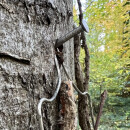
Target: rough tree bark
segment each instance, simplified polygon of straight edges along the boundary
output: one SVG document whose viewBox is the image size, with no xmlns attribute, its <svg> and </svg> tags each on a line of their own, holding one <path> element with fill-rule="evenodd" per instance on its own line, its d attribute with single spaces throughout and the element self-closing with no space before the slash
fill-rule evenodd
<svg viewBox="0 0 130 130">
<path fill-rule="evenodd" d="M 57 76 L 57 73 L 55 72 L 55 68 L 54 59 L 55 51 L 54 46 L 56 39 L 62 36 L 73 29 L 72 6 L 73 5 L 72 0 L 21 0 L 1 0 L 0 3 L 0 54 L 6 53 L 8 55 L 0 56 L 0 130 L 39 130 L 39 125 L 37 113 L 37 105 L 40 98 L 45 97 L 49 98 L 54 94 Z M 58 100 L 50 104 L 45 104 L 42 109 L 43 115 L 44 128 L 47 130 L 58 130 L 59 126 L 57 122 L 59 118 L 58 116 L 59 112 L 59 107 Z M 74 78 L 74 48 L 72 39 L 63 46 L 64 61 L 68 69 L 70 75 L 73 80 Z M 29 64 L 24 63 L 22 60 L 16 60 L 20 58 L 21 59 L 26 59 Z M 66 80 L 63 71 L 62 73 L 62 80 Z"/>
<path fill-rule="evenodd" d="M 81 36 L 80 39 L 78 35 L 74 37 L 74 48 L 75 52 L 74 56 L 75 58 L 75 75 L 77 86 L 82 92 L 87 91 L 88 91 L 89 85 L 89 61 L 90 55 L 89 57 L 89 52 L 86 42 L 85 33 L 83 32 L 81 32 Z M 82 130 L 91 130 L 91 127 L 89 119 L 88 105 L 87 101 L 87 97 L 83 96 L 79 94 L 78 97 L 79 97 L 78 102 L 78 110 L 79 120 L 79 124 Z M 84 73 L 83 75 L 82 70 L 80 66 L 79 57 L 80 51 L 80 47 L 82 47 L 83 48 L 85 52 L 85 56 L 84 60 L 85 64 Z M 77 0 L 80 14 L 79 13 L 79 17 L 80 25 L 83 18 L 82 5 L 80 0 Z"/>
<path fill-rule="evenodd" d="M 77 112 L 76 105 L 75 103 L 73 90 L 72 81 L 64 81 L 61 86 L 60 93 L 59 91 L 61 106 L 62 104 L 62 108 L 60 112 L 61 118 L 60 122 L 61 126 L 60 125 L 60 130 L 76 130 L 77 124 Z"/>
<path fill-rule="evenodd" d="M 87 97 L 85 96 L 83 96 L 79 94 L 78 97 L 78 109 L 79 123 L 82 130 L 90 130 L 91 128 L 89 118 L 88 105 L 87 101 Z M 80 46 L 80 38 L 78 35 L 74 37 L 74 47 L 75 51 L 74 55 L 75 59 L 75 77 L 77 85 L 77 86 L 82 92 L 86 91 L 86 90 L 83 83 L 84 83 L 84 79 L 82 71 L 79 60 L 80 48 L 81 44 Z"/>
</svg>

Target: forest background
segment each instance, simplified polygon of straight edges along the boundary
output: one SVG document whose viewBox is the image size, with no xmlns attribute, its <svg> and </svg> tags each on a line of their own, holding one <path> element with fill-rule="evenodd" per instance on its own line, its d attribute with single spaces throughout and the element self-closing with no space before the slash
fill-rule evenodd
<svg viewBox="0 0 130 130">
<path fill-rule="evenodd" d="M 95 116 L 98 112 L 98 107 L 100 100 L 100 96 L 103 91 L 106 90 L 108 91 L 108 96 L 104 108 L 99 129 L 102 130 L 106 129 L 113 130 L 125 130 L 130 129 L 130 50 L 129 37 L 129 33 L 130 25 L 129 27 L 130 7 L 130 0 L 82 0 L 82 6 L 84 13 L 84 17 L 87 21 L 90 31 L 87 35 L 86 33 L 87 44 L 89 48 L 90 58 L 90 73 L 89 92 L 92 98 Z M 74 13 L 74 21 L 77 26 L 79 22 L 78 19 L 79 12 L 78 11 L 76 0 L 74 0 L 73 15 Z M 84 68 L 84 61 L 85 53 L 81 48 L 80 57 L 80 61 L 83 70 Z"/>
</svg>

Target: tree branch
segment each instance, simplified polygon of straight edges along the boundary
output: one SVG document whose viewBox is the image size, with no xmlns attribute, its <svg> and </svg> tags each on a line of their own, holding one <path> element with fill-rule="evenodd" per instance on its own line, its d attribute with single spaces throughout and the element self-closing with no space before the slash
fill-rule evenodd
<svg viewBox="0 0 130 130">
<path fill-rule="evenodd" d="M 98 128 L 99 123 L 100 119 L 100 118 L 102 114 L 103 107 L 107 96 L 107 91 L 105 90 L 101 95 L 100 107 L 99 108 L 99 113 L 98 113 L 95 125 L 94 130 L 97 130 Z"/>
<path fill-rule="evenodd" d="M 76 37 L 74 38 L 75 48 L 75 53 L 77 53 L 80 53 L 80 50 L 78 50 L 79 52 L 76 51 L 76 44 L 80 44 L 77 46 L 81 46 L 85 51 L 85 67 L 84 71 L 85 73 L 85 77 L 82 78 L 82 82 L 80 79 L 79 81 L 79 74 L 78 74 L 76 69 L 78 69 L 79 72 L 80 70 L 79 66 L 78 68 L 76 68 L 77 64 L 75 62 L 75 70 L 76 74 L 75 74 L 77 77 L 76 81 L 77 83 L 77 87 L 80 88 L 81 91 L 86 91 L 88 90 L 89 78 L 89 54 L 88 47 L 87 47 L 85 34 L 83 31 L 81 34 L 81 38 L 80 40 L 82 40 L 82 44 L 81 41 L 78 42 L 80 43 L 76 43 L 77 41 L 76 42 Z M 79 123 L 81 127 L 82 130 L 90 130 L 91 128 L 90 122 L 89 119 L 89 114 L 88 109 L 87 98 L 80 95 L 79 96 L 78 106 L 79 118 Z M 82 10 L 82 6 L 80 0 L 77 0 L 80 14 L 79 15 L 80 25 L 82 24 L 83 14 Z M 75 54 L 75 58 L 77 61 L 77 58 L 79 63 L 79 56 L 76 56 L 76 54 Z M 94 128 L 94 124 L 93 122 L 93 126 Z"/>
</svg>

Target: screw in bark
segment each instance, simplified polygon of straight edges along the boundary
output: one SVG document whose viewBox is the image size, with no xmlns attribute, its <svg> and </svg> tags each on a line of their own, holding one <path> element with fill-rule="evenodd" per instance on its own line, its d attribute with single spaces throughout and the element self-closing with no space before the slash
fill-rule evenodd
<svg viewBox="0 0 130 130">
<path fill-rule="evenodd" d="M 57 48 L 64 44 L 64 43 L 76 35 L 82 32 L 83 31 L 84 31 L 88 33 L 89 32 L 89 28 L 85 20 L 83 18 L 82 23 L 82 25 L 81 25 L 67 34 L 64 36 L 58 39 L 57 40 L 55 46 L 55 48 Z"/>
</svg>

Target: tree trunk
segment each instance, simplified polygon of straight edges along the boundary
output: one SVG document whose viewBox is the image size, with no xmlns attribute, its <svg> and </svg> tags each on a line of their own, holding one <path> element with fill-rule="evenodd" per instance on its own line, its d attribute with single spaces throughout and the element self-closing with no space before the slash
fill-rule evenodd
<svg viewBox="0 0 130 130">
<path fill-rule="evenodd" d="M 35 0 L 3 0 L 0 4 L 0 130 L 39 130 L 39 125 L 37 113 L 37 105 L 39 100 L 43 97 L 51 98 L 54 93 L 56 88 L 57 75 L 54 60 L 55 52 L 54 45 L 57 38 L 63 36 L 67 33 L 72 30 L 73 26 L 72 9 L 73 4 L 71 0 Z M 44 125 L 45 130 L 58 130 L 60 125 L 56 122 L 59 120 L 58 113 L 59 115 L 59 104 L 57 98 L 53 103 L 49 104 L 49 103 L 43 105 L 42 110 L 43 119 Z M 73 80 L 74 78 L 74 48 L 72 38 L 63 47 L 64 61 L 70 75 Z M 62 76 L 62 80 L 66 80 L 65 74 L 61 70 Z"/>
<path fill-rule="evenodd" d="M 59 123 L 60 125 L 61 123 L 60 130 L 76 130 L 77 124 L 77 111 L 75 102 L 74 97 L 72 82 L 73 81 L 64 81 L 61 86 L 60 93 L 59 92 L 60 97 L 60 101 L 62 106 L 60 112 L 61 117 L 60 115 L 60 117 L 61 119 Z"/>
<path fill-rule="evenodd" d="M 87 84 L 84 84 L 84 80 L 82 71 L 79 61 L 80 63 L 79 59 L 80 49 L 81 44 L 80 46 L 80 37 L 78 35 L 74 37 L 74 47 L 75 53 L 74 51 L 75 65 L 75 77 L 77 85 L 77 86 L 82 92 L 86 91 L 85 87 L 86 89 L 87 87 L 87 92 L 88 90 L 88 83 L 87 86 L 84 86 Z M 88 105 L 87 101 L 87 97 L 79 94 L 78 97 L 78 110 L 79 124 L 82 130 L 91 130 L 91 127 L 89 119 Z"/>
</svg>

